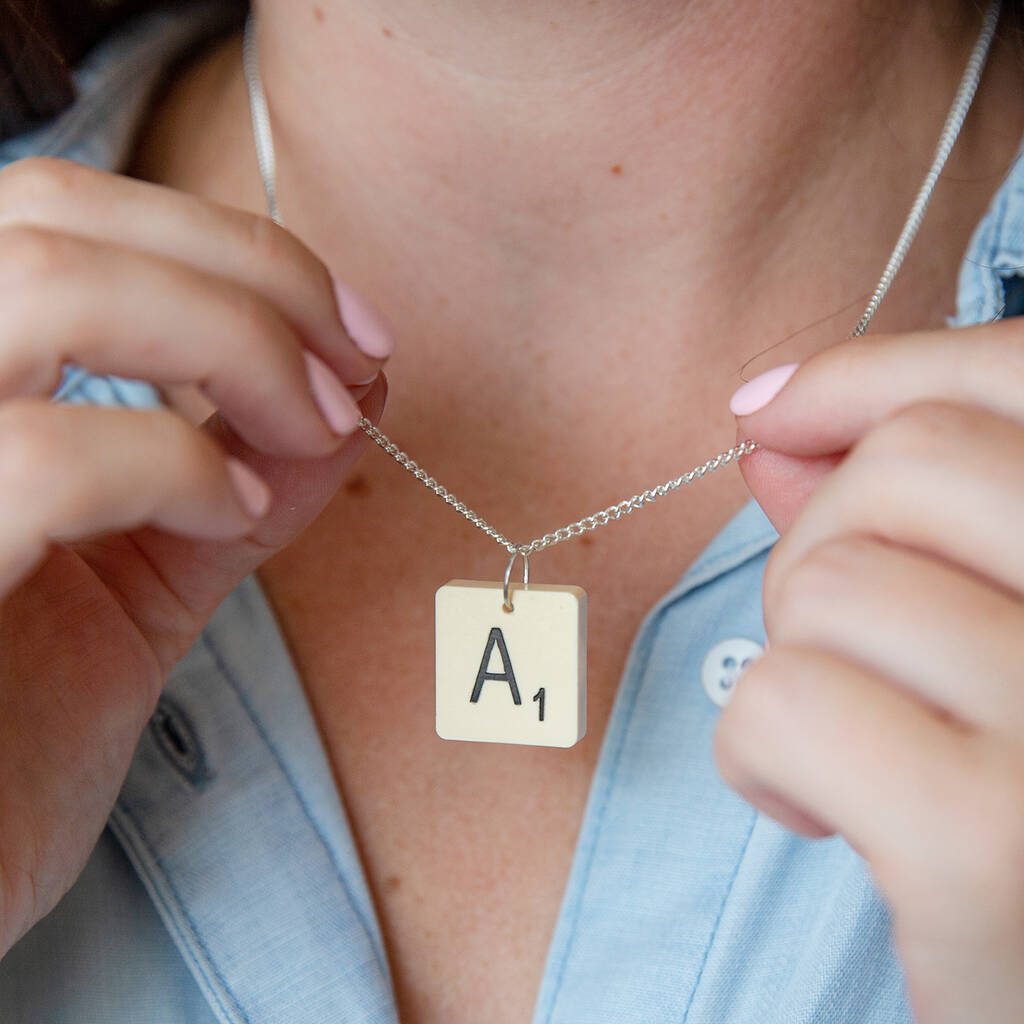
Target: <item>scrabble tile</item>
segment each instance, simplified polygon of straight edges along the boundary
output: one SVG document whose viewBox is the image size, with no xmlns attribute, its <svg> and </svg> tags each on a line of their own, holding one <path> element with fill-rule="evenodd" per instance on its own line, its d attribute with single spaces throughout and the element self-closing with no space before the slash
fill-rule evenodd
<svg viewBox="0 0 1024 1024">
<path fill-rule="evenodd" d="M 436 732 L 444 739 L 572 747 L 586 732 L 586 594 L 580 587 L 543 584 L 512 584 L 509 591 L 514 611 L 504 611 L 502 583 L 453 580 L 436 592 Z"/>
</svg>

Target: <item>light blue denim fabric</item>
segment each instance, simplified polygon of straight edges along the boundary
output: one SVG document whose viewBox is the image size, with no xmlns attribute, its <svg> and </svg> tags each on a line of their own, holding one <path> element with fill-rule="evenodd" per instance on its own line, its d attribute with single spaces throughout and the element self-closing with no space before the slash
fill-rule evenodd
<svg viewBox="0 0 1024 1024">
<path fill-rule="evenodd" d="M 256 577 L 249 577 L 227 598 L 169 680 L 157 713 L 142 736 L 122 793 L 86 868 L 66 898 L 0 962 L 0 1020 L 7 1024 L 211 1024 L 395 1023 L 397 1018 L 381 933 L 347 819 L 295 668 Z M 902 1024 L 911 1022 L 901 969 L 890 944 L 888 916 L 863 862 L 841 838 L 802 840 L 756 812 L 721 783 L 712 760 L 712 740 L 719 709 L 702 687 L 701 668 L 710 647 L 732 637 L 764 642 L 760 589 L 765 560 L 778 535 L 753 500 L 733 518 L 646 617 L 633 643 L 601 749 L 533 1016 L 533 1024 Z M 81 76 L 84 94 L 74 109 L 50 126 L 0 147 L 0 163 L 31 152 L 50 152 L 118 169 L 144 105 L 129 79 L 153 85 L 161 67 L 214 24 L 196 8 L 179 8 L 176 14 L 136 21 L 97 52 Z M 976 229 L 959 277 L 956 326 L 997 317 L 1005 301 L 1004 283 L 1024 266 L 1024 162 L 1018 161 Z M 72 366 L 65 374 L 57 400 L 146 406 L 159 400 L 148 384 L 95 376 Z"/>
</svg>

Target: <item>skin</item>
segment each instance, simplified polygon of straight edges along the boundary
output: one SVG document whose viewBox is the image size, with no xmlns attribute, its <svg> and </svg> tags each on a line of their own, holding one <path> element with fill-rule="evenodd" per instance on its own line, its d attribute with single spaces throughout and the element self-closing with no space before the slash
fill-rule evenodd
<svg viewBox="0 0 1024 1024">
<path fill-rule="evenodd" d="M 1021 586 L 1012 536 L 998 535 L 1019 507 L 1021 326 L 1011 322 L 956 333 L 944 327 L 964 246 L 1024 131 L 1020 58 L 998 49 L 908 263 L 872 325 L 877 341 L 838 346 L 874 283 L 923 170 L 976 29 L 955 4 L 908 5 L 896 14 L 850 3 L 568 3 L 430 4 L 364 0 L 305 7 L 274 0 L 261 5 L 261 55 L 278 150 L 286 233 L 263 217 L 235 38 L 180 73 L 140 140 L 132 172 L 162 187 L 39 160 L 0 172 L 0 489 L 19 498 L 0 524 L 0 816 L 0 950 L 9 947 L 72 884 L 101 828 L 163 681 L 226 593 L 257 567 L 279 612 L 371 869 L 397 844 L 378 817 L 389 806 L 413 855 L 426 849 L 408 777 L 428 763 L 444 783 L 482 776 L 473 822 L 442 820 L 486 846 L 500 827 L 538 830 L 493 799 L 504 778 L 525 771 L 553 796 L 541 829 L 563 852 L 524 919 L 538 922 L 506 983 L 505 1020 L 526 1020 L 574 829 L 628 642 L 642 613 L 752 492 L 783 533 L 765 576 L 765 618 L 772 649 L 746 674 L 718 729 L 721 774 L 762 810 L 809 836 L 841 832 L 866 858 L 891 904 L 918 1018 L 927 1024 L 1014 1019 L 1024 1007 L 1019 818 L 1024 732 L 1007 666 L 1019 651 Z M 487 750 L 432 738 L 418 647 L 384 655 L 383 613 L 414 624 L 423 597 L 407 580 L 495 576 L 494 552 L 453 531 L 448 509 L 424 512 L 420 494 L 366 468 L 378 504 L 358 507 L 345 487 L 364 440 L 332 436 L 308 388 L 302 351 L 316 352 L 376 420 L 387 392 L 379 361 L 362 355 L 336 315 L 330 277 L 346 280 L 388 313 L 400 346 L 388 365 L 388 428 L 458 494 L 472 480 L 476 505 L 505 510 L 502 528 L 524 537 L 666 477 L 728 446 L 735 431 L 766 445 L 676 509 L 656 505 L 589 556 L 566 545 L 549 553 L 548 577 L 579 580 L 592 595 L 597 670 L 591 683 L 596 722 L 574 752 Z M 485 981 L 431 965 L 401 929 L 414 911 L 379 892 L 403 1020 L 500 1019 L 478 1000 Z M 180 414 L 54 407 L 46 401 L 62 359 L 154 381 L 174 397 Z M 782 341 L 759 365 L 804 360 L 776 402 L 737 425 L 726 404 L 748 359 Z M 258 471 L 273 495 L 264 517 L 247 516 L 230 486 L 223 451 Z M 387 669 L 396 682 L 383 708 L 359 704 L 365 678 Z M 344 596 L 345 649 L 326 635 Z M 475 897 L 494 879 L 465 876 Z"/>
</svg>

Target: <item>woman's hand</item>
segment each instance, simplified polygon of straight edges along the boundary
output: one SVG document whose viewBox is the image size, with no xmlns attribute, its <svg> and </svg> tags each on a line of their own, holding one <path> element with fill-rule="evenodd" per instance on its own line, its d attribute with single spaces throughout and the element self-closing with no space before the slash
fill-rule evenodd
<svg viewBox="0 0 1024 1024">
<path fill-rule="evenodd" d="M 764 812 L 808 837 L 840 833 L 866 859 L 893 913 L 894 936 L 919 1024 L 1007 1024 L 1024 1019 L 1024 536 L 1024 321 L 1009 320 L 980 326 L 846 341 L 807 360 L 764 408 L 739 417 L 739 434 L 763 444 L 740 463 L 751 490 L 782 535 L 767 562 L 763 608 L 770 650 L 746 671 L 719 723 L 715 753 L 723 779 Z"/>
<path fill-rule="evenodd" d="M 103 826 L 167 676 L 224 597 L 252 570 L 296 536 L 322 509 L 361 449 L 360 414 L 378 419 L 385 396 L 380 339 L 364 353 L 343 329 L 329 272 L 300 242 L 270 221 L 169 190 L 57 160 L 30 159 L 0 171 L 0 660 L 0 955 L 56 903 L 78 875 Z M 95 372 L 151 380 L 158 388 L 197 384 L 218 410 L 199 429 L 174 412 L 51 403 L 65 359 Z"/>
</svg>

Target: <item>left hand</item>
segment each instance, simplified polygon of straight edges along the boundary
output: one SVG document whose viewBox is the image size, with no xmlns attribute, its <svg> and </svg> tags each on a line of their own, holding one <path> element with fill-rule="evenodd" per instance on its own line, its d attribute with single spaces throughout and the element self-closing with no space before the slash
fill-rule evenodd
<svg viewBox="0 0 1024 1024">
<path fill-rule="evenodd" d="M 1023 317 L 972 327 L 863 338 L 841 343 L 806 360 L 767 406 L 738 419 L 738 438 L 751 438 L 763 446 L 740 461 L 748 486 L 782 535 L 767 561 L 763 598 L 769 650 L 746 671 L 720 721 L 715 742 L 717 764 L 725 781 L 766 814 L 805 836 L 840 834 L 866 859 L 892 912 L 894 934 L 918 1024 L 1009 1024 L 1024 1020 L 1024 535 L 1024 321 Z"/>
</svg>

